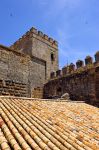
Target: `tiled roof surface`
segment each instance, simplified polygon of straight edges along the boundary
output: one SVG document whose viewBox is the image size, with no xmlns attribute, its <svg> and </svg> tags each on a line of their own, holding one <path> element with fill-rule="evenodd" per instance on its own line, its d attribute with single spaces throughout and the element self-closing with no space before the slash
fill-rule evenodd
<svg viewBox="0 0 99 150">
<path fill-rule="evenodd" d="M 80 103 L 75 102 L 57 101 L 31 100 L 19 98 L 12 98 L 2 97 L 4 98 L 0 98 L 0 149 L 3 150 L 58 150 L 99 150 L 99 109 L 95 107 L 89 105 L 82 102 Z"/>
</svg>

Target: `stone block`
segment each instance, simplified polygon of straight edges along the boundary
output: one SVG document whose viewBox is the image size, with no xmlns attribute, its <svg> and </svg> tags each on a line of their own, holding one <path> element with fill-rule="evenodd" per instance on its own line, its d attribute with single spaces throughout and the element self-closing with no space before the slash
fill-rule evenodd
<svg viewBox="0 0 99 150">
<path fill-rule="evenodd" d="M 51 79 L 55 78 L 55 72 L 51 72 L 50 77 Z"/>
<path fill-rule="evenodd" d="M 56 44 L 54 45 L 58 46 L 58 42 L 55 40 L 54 39 L 53 44 Z"/>
<path fill-rule="evenodd" d="M 84 66 L 84 62 L 82 60 L 78 60 L 76 63 L 76 67 L 79 68 Z"/>
<path fill-rule="evenodd" d="M 38 35 L 42 37 L 43 37 L 43 33 L 40 31 L 38 31 Z"/>
<path fill-rule="evenodd" d="M 49 40 L 52 44 L 54 40 L 51 38 L 49 38 Z"/>
<path fill-rule="evenodd" d="M 93 58 L 91 56 L 87 56 L 85 59 L 85 65 L 88 65 L 93 63 Z"/>
<path fill-rule="evenodd" d="M 44 39 L 48 40 L 48 37 L 45 33 L 44 35 Z"/>
<path fill-rule="evenodd" d="M 95 62 L 99 62 L 99 51 L 97 51 L 95 55 Z"/>
<path fill-rule="evenodd" d="M 63 76 L 67 74 L 67 67 L 63 67 L 62 70 L 62 74 Z"/>
<path fill-rule="evenodd" d="M 38 34 L 37 28 L 36 30 L 33 26 L 30 30 L 31 33 Z"/>
<path fill-rule="evenodd" d="M 75 66 L 72 62 L 69 66 L 69 73 L 73 72 L 75 70 Z"/>
<path fill-rule="evenodd" d="M 60 77 L 61 75 L 61 70 L 57 70 L 56 73 L 56 77 Z"/>
</svg>

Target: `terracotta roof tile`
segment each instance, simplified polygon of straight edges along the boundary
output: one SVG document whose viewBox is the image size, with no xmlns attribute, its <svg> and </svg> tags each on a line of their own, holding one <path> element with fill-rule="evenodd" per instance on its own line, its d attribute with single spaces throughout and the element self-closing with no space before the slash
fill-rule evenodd
<svg viewBox="0 0 99 150">
<path fill-rule="evenodd" d="M 54 101 L 50 100 L 49 101 L 41 100 L 36 100 L 20 98 L 10 97 L 1 97 L 0 100 L 0 146 L 1 150 L 33 150 L 31 149 L 38 150 L 98 150 L 99 148 L 99 109 L 95 107 L 89 105 L 82 102 L 78 103 L 79 102 Z"/>
</svg>

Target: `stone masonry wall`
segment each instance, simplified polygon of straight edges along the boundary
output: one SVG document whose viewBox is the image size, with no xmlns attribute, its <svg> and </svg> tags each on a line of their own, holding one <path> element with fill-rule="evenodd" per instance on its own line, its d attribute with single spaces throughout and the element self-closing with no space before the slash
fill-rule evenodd
<svg viewBox="0 0 99 150">
<path fill-rule="evenodd" d="M 42 86 L 45 82 L 46 74 L 46 62 L 44 60 L 37 58 L 33 56 L 26 55 L 19 52 L 11 49 L 4 46 L 0 45 L 0 80 L 4 80 L 2 81 L 6 82 L 6 80 L 9 80 L 15 83 L 24 84 L 26 85 L 26 91 L 28 97 L 31 97 L 31 93 L 33 89 L 33 88 Z"/>
<path fill-rule="evenodd" d="M 11 48 L 26 54 L 29 54 L 30 56 L 34 56 L 45 61 L 46 63 L 46 81 L 50 78 L 50 74 L 53 70 L 54 71 L 58 70 L 58 45 L 57 41 L 56 41 L 44 34 L 40 31 L 36 31 L 38 30 L 34 28 L 32 28 L 27 32 L 25 33 L 27 34 L 25 34 L 17 41 L 11 46 Z"/>
<path fill-rule="evenodd" d="M 0 80 L 0 95 L 12 96 L 23 97 L 27 97 L 28 96 L 27 89 L 27 85 L 23 84 L 24 83 L 15 82 L 11 80 Z"/>
<path fill-rule="evenodd" d="M 34 88 L 32 92 L 32 98 L 36 98 L 43 99 L 43 86 L 42 88 L 38 87 L 36 88 Z"/>
<path fill-rule="evenodd" d="M 56 71 L 56 73 L 54 72 L 51 73 L 51 79 L 46 85 L 45 83 L 44 90 L 44 98 L 50 98 L 61 97 L 64 93 L 68 92 L 70 95 L 71 99 L 76 100 L 83 100 L 87 102 L 92 104 L 96 104 L 99 105 L 99 52 L 97 52 L 95 56 L 95 63 L 93 63 L 93 61 L 91 57 L 89 56 L 86 57 L 85 61 L 85 65 L 84 67 L 84 62 L 80 60 L 78 62 L 77 60 L 76 67 L 78 68 L 75 68 L 75 65 L 71 63 L 70 66 L 65 67 L 61 70 Z"/>
<path fill-rule="evenodd" d="M 96 80 L 95 81 L 95 90 L 97 99 L 99 99 L 99 67 L 97 67 L 95 71 Z"/>
</svg>

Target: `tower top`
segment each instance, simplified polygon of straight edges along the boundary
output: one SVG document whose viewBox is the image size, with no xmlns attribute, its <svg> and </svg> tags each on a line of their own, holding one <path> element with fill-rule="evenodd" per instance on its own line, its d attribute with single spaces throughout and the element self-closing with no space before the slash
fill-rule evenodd
<svg viewBox="0 0 99 150">
<path fill-rule="evenodd" d="M 41 40 L 47 44 L 53 47 L 57 48 L 58 46 L 58 42 L 52 38 L 40 31 L 33 27 L 28 31 L 14 43 L 9 47 L 13 48 L 14 47 L 22 41 L 26 39 L 27 38 L 33 38 L 31 37 L 38 38 L 40 40 Z"/>
</svg>

